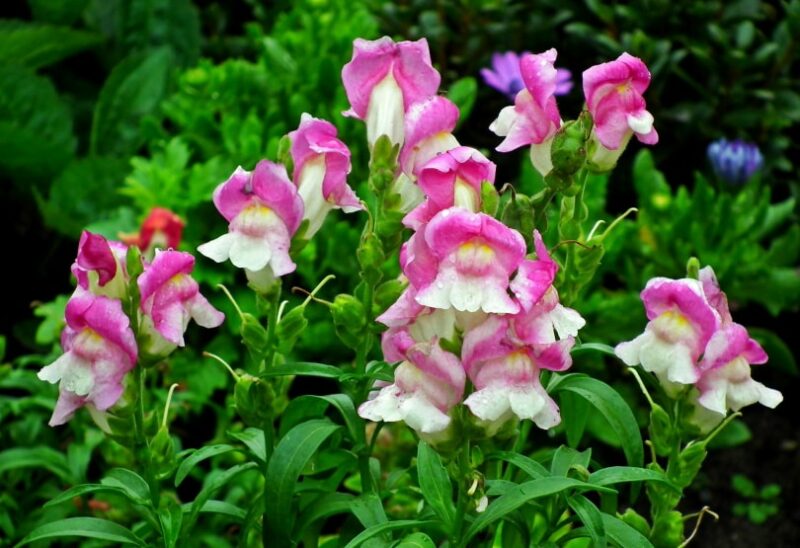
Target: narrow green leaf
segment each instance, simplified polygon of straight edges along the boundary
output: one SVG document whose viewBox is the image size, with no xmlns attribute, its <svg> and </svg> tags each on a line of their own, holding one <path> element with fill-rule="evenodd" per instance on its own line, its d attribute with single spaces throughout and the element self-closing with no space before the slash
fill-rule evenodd
<svg viewBox="0 0 800 548">
<path fill-rule="evenodd" d="M 352 512 L 363 526 L 367 528 L 384 523 L 389 521 L 380 498 L 377 494 L 371 493 L 369 494 L 363 494 L 354 500 L 351 507 Z"/>
<path fill-rule="evenodd" d="M 648 539 L 632 527 L 616 517 L 603 513 L 602 517 L 607 536 L 621 548 L 654 548 Z"/>
<path fill-rule="evenodd" d="M 233 504 L 223 501 L 211 499 L 213 500 L 207 500 L 200 509 L 200 513 L 214 513 L 227 516 L 233 518 L 235 521 L 240 522 L 246 519 L 247 511 Z M 182 513 L 190 513 L 192 508 L 192 503 L 182 504 Z"/>
<path fill-rule="evenodd" d="M 589 403 L 581 397 L 575 394 L 568 392 L 561 393 L 560 409 L 568 445 L 574 448 L 580 443 L 586 428 L 587 420 L 589 413 Z"/>
<path fill-rule="evenodd" d="M 417 468 L 419 484 L 426 501 L 449 530 L 455 520 L 456 511 L 453 502 L 453 487 L 447 471 L 441 462 L 439 455 L 424 441 L 420 441 L 418 446 L 417 463 Z"/>
<path fill-rule="evenodd" d="M 139 127 L 141 118 L 155 109 L 166 92 L 169 75 L 173 64 L 173 54 L 171 49 L 166 46 L 150 51 L 133 54 L 122 61 L 113 69 L 100 92 L 94 113 L 90 139 L 90 150 L 92 154 L 128 155 L 134 152 L 141 142 Z"/>
<path fill-rule="evenodd" d="M 182 507 L 172 499 L 168 499 L 167 506 L 161 509 L 158 514 L 159 522 L 161 526 L 162 537 L 164 541 L 166 548 L 174 548 L 178 541 L 180 535 L 183 516 Z"/>
<path fill-rule="evenodd" d="M 596 485 L 612 485 L 620 483 L 644 481 L 656 481 L 665 483 L 672 485 L 664 474 L 655 470 L 634 467 L 620 466 L 615 466 L 602 469 L 595 472 L 590 475 L 587 482 Z"/>
<path fill-rule="evenodd" d="M 562 492 L 569 489 L 594 490 L 608 492 L 615 492 L 606 488 L 589 484 L 571 478 L 555 477 L 546 477 L 521 484 L 512 489 L 489 504 L 486 510 L 476 518 L 467 531 L 464 537 L 466 541 L 470 540 L 473 536 L 494 522 L 500 519 L 529 501 Z"/>
<path fill-rule="evenodd" d="M 293 507 L 294 490 L 302 470 L 323 442 L 340 427 L 326 419 L 318 419 L 299 424 L 290 430 L 279 442 L 267 465 L 265 507 L 266 525 L 270 530 L 270 537 L 275 539 L 276 546 L 289 545 L 295 513 Z"/>
<path fill-rule="evenodd" d="M 562 476 L 566 477 L 573 466 L 577 465 L 587 470 L 591 459 L 591 449 L 580 452 L 568 447 L 562 445 L 554 453 L 551 465 L 551 475 L 556 476 Z"/>
<path fill-rule="evenodd" d="M 141 546 L 147 546 L 145 542 L 135 535 L 128 529 L 114 522 L 97 518 L 77 517 L 46 523 L 35 529 L 24 538 L 17 546 L 22 546 L 30 543 L 47 539 L 69 537 L 73 536 L 103 540 L 119 544 Z"/>
<path fill-rule="evenodd" d="M 257 468 L 257 464 L 252 462 L 237 465 L 223 472 L 216 476 L 204 486 L 196 498 L 192 503 L 188 516 L 184 521 L 183 528 L 184 532 L 190 532 L 199 514 L 204 507 L 207 501 L 218 492 L 221 488 L 230 483 L 233 478 L 242 473 Z"/>
<path fill-rule="evenodd" d="M 486 456 L 486 460 L 503 460 L 515 466 L 533 478 L 537 479 L 550 476 L 550 473 L 543 465 L 529 457 L 512 452 L 502 451 L 491 453 Z"/>
<path fill-rule="evenodd" d="M 603 382 L 582 374 L 570 374 L 562 376 L 554 374 L 548 389 L 549 393 L 554 394 L 564 391 L 569 391 L 585 399 L 607 420 L 611 427 L 618 436 L 624 453 L 629 464 L 635 467 L 642 467 L 644 459 L 644 449 L 640 431 L 633 413 L 628 405 L 618 392 Z"/>
<path fill-rule="evenodd" d="M 339 378 L 343 373 L 340 368 L 326 364 L 307 362 L 295 362 L 274 367 L 269 369 L 261 374 L 263 378 L 278 376 L 296 375 L 299 376 L 308 376 L 326 378 Z"/>
<path fill-rule="evenodd" d="M 374 537 L 390 531 L 406 529 L 413 527 L 424 527 L 433 525 L 437 522 L 432 521 L 418 520 L 398 520 L 379 524 L 368 528 L 352 539 L 344 548 L 355 548 L 361 545 L 368 540 Z"/>
<path fill-rule="evenodd" d="M 121 487 L 109 485 L 97 484 L 81 484 L 73 487 L 63 492 L 45 503 L 43 507 L 48 507 L 60 504 L 67 501 L 71 501 L 75 498 L 90 493 L 100 492 L 111 493 L 126 497 L 128 496 L 127 492 Z"/>
<path fill-rule="evenodd" d="M 588 531 L 592 539 L 594 546 L 602 548 L 607 546 L 605 527 L 601 512 L 589 499 L 582 495 L 578 494 L 568 498 L 568 504 L 575 512 Z"/>
<path fill-rule="evenodd" d="M 295 531 L 300 532 L 304 531 L 311 525 L 317 521 L 333 515 L 341 514 L 350 512 L 356 497 L 350 494 L 337 492 L 327 493 L 304 508 L 297 521 Z"/>
<path fill-rule="evenodd" d="M 426 534 L 421 532 L 417 532 L 407 536 L 402 539 L 396 544 L 396 548 L 436 548 L 436 545 L 432 539 Z"/>
<path fill-rule="evenodd" d="M 235 451 L 235 447 L 225 444 L 217 444 L 203 447 L 191 453 L 186 459 L 182 461 L 177 470 L 175 478 L 175 487 L 179 486 L 197 464 L 209 458 L 230 452 Z"/>
<path fill-rule="evenodd" d="M 366 444 L 364 424 L 363 421 L 357 414 L 355 406 L 352 399 L 347 394 L 334 394 L 332 395 L 311 395 L 303 396 L 296 399 L 311 398 L 322 400 L 332 405 L 337 409 L 344 420 L 351 438 L 358 444 Z"/>
<path fill-rule="evenodd" d="M 67 483 L 74 483 L 65 455 L 49 447 L 36 447 L 32 448 L 13 448 L 0 452 L 0 474 L 11 470 L 32 468 L 45 469 L 51 472 Z"/>
<path fill-rule="evenodd" d="M 573 355 L 592 352 L 598 352 L 612 356 L 616 356 L 613 346 L 601 343 L 582 343 L 574 346 L 571 351 Z"/>
<path fill-rule="evenodd" d="M 266 462 L 266 451 L 264 435 L 262 430 L 255 428 L 248 428 L 241 432 L 228 432 L 228 435 L 244 443 L 259 464 L 263 466 Z"/>
<path fill-rule="evenodd" d="M 103 484 L 121 488 L 132 502 L 140 504 L 150 504 L 150 488 L 146 481 L 133 471 L 122 468 L 114 468 L 100 481 Z"/>
</svg>

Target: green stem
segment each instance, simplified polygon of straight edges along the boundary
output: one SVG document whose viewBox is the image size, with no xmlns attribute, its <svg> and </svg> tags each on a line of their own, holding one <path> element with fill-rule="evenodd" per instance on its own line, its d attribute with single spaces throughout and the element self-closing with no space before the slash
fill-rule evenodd
<svg viewBox="0 0 800 548">
<path fill-rule="evenodd" d="M 471 497 L 468 493 L 470 476 L 471 476 L 470 455 L 470 443 L 469 438 L 465 438 L 461 451 L 457 454 L 458 472 L 458 477 L 455 478 L 458 489 L 455 519 L 451 536 L 451 545 L 457 548 L 464 546 L 464 542 L 462 538 L 463 531 L 464 518 L 467 511 L 467 506 Z"/>
<path fill-rule="evenodd" d="M 134 451 L 136 460 L 141 468 L 149 488 L 152 505 L 157 509 L 159 505 L 160 493 L 160 487 L 152 467 L 152 459 L 145 430 L 145 404 L 146 368 L 141 364 L 139 364 L 137 373 L 133 375 L 136 383 L 136 403 L 134 417 L 133 416 L 135 446 Z"/>
<path fill-rule="evenodd" d="M 272 295 L 270 303 L 267 330 L 267 349 L 262 366 L 262 372 L 273 367 L 276 353 L 276 345 L 275 336 L 280 306 L 281 286 L 279 282 Z M 270 495 L 267 476 L 269 461 L 275 445 L 275 430 L 273 409 L 266 409 L 262 426 L 265 446 L 265 454 L 263 474 L 264 478 L 264 501 L 268 500 Z M 262 537 L 263 547 L 271 545 L 271 532 L 267 526 L 267 517 L 264 513 L 262 520 Z M 267 403 L 271 406 L 272 402 Z"/>
</svg>

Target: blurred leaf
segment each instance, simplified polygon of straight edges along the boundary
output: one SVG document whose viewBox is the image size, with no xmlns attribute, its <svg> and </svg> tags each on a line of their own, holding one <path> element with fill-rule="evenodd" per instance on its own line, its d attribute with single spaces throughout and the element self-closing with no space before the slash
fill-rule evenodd
<svg viewBox="0 0 800 548">
<path fill-rule="evenodd" d="M 236 450 L 234 447 L 226 444 L 214 444 L 205 446 L 193 451 L 187 458 L 182 461 L 177 470 L 174 481 L 177 488 L 188 475 L 195 466 L 204 460 L 211 458 L 218 455 L 228 453 Z"/>
<path fill-rule="evenodd" d="M 95 109 L 91 133 L 90 149 L 93 154 L 129 154 L 135 151 L 141 143 L 140 126 L 141 117 L 153 111 L 165 95 L 171 68 L 174 62 L 173 53 L 167 48 L 160 48 L 155 50 L 131 55 L 122 61 L 112 70 L 101 91 Z"/>
<path fill-rule="evenodd" d="M 132 545 L 144 547 L 148 545 L 128 529 L 116 523 L 103 519 L 84 517 L 77 517 L 60 520 L 43 524 L 27 535 L 17 546 L 23 545 L 42 540 L 75 536 L 103 540 L 119 544 Z"/>
<path fill-rule="evenodd" d="M 91 47 L 101 42 L 102 37 L 93 33 L 58 26 L 20 21 L 0 20 L 0 65 L 17 65 L 34 70 L 54 63 L 86 48 Z"/>
<path fill-rule="evenodd" d="M 34 315 L 43 319 L 37 329 L 35 339 L 37 344 L 44 346 L 51 345 L 59 341 L 61 332 L 65 325 L 65 308 L 70 296 L 66 295 L 59 295 L 53 301 L 38 305 L 34 310 Z"/>
<path fill-rule="evenodd" d="M 463 124 L 468 118 L 476 101 L 478 86 L 475 78 L 469 76 L 462 78 L 451 84 L 447 92 L 447 98 L 451 100 L 458 108 L 460 113 L 458 124 Z"/>
<path fill-rule="evenodd" d="M 34 19 L 38 21 L 56 24 L 68 25 L 74 22 L 79 18 L 89 2 L 89 0 L 27 0 L 29 5 Z"/>
<path fill-rule="evenodd" d="M 61 100 L 51 82 L 28 71 L 17 67 L 0 67 L 0 172 L 9 176 L 22 188 L 31 188 L 29 179 L 44 179 L 54 176 L 70 161 L 75 149 L 75 139 L 72 133 L 72 119 L 68 108 Z"/>
</svg>

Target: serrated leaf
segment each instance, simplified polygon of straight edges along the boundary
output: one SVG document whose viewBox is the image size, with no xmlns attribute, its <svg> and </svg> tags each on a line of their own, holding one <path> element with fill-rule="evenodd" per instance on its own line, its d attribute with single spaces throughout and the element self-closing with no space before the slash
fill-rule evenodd
<svg viewBox="0 0 800 548">
<path fill-rule="evenodd" d="M 294 490 L 302 470 L 323 442 L 340 427 L 323 418 L 299 424 L 290 430 L 278 443 L 267 465 L 265 501 L 265 515 L 267 519 L 266 527 L 270 530 L 270 534 L 278 544 L 289 544 L 294 518 L 293 502 Z"/>
<path fill-rule="evenodd" d="M 102 41 L 102 37 L 95 33 L 47 24 L 9 20 L 0 20 L 0 65 L 17 65 L 34 70 L 55 63 L 80 51 L 98 44 Z"/>
<path fill-rule="evenodd" d="M 19 67 L 0 67 L 0 172 L 8 175 L 25 189 L 31 188 L 29 178 L 40 180 L 48 179 L 58 173 L 72 159 L 76 143 L 73 133 L 72 118 L 69 108 L 61 99 L 50 81 Z"/>
<path fill-rule="evenodd" d="M 165 95 L 170 73 L 173 63 L 173 54 L 169 48 L 163 47 L 150 52 L 138 53 L 130 56 L 121 61 L 112 71 L 101 90 L 94 112 L 90 141 L 90 152 L 95 155 L 127 155 L 135 151 L 142 141 L 139 126 L 141 117 L 153 111 Z"/>
<path fill-rule="evenodd" d="M 73 536 L 103 540 L 123 545 L 146 546 L 148 545 L 128 529 L 116 523 L 103 519 L 84 517 L 77 517 L 60 520 L 43 524 L 35 529 L 24 538 L 17 546 L 48 539 L 69 537 Z"/>
<path fill-rule="evenodd" d="M 202 447 L 190 454 L 186 459 L 182 461 L 177 470 L 174 483 L 177 488 L 196 465 L 204 460 L 211 458 L 215 456 L 235 451 L 235 447 L 225 444 L 219 444 Z"/>
</svg>

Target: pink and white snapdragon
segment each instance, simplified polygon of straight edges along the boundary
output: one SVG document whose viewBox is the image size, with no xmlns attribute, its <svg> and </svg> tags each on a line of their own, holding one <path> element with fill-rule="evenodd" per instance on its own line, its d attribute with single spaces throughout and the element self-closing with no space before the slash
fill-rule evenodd
<svg viewBox="0 0 800 548">
<path fill-rule="evenodd" d="M 477 214 L 481 208 L 481 193 L 483 181 L 494 185 L 496 166 L 477 150 L 470 147 L 456 147 L 441 153 L 431 159 L 420 168 L 417 184 L 426 197 L 424 201 L 408 214 L 404 219 L 404 224 L 410 228 L 417 230 L 424 226 L 439 212 L 455 206 Z"/>
<path fill-rule="evenodd" d="M 643 334 L 629 342 L 619 343 L 614 352 L 629 366 L 641 365 L 646 370 L 656 374 L 669 393 L 676 394 L 685 386 L 690 385 L 697 389 L 688 394 L 696 410 L 691 420 L 705 432 L 723 420 L 729 409 L 737 411 L 743 407 L 757 402 L 773 409 L 783 400 L 781 393 L 752 379 L 750 365 L 766 363 L 768 356 L 757 342 L 750 337 L 746 329 L 732 320 L 725 293 L 721 291 L 711 266 L 701 269 L 699 280 L 655 278 L 648 283 L 642 295 L 649 321 Z"/>
<path fill-rule="evenodd" d="M 459 143 L 452 133 L 457 125 L 459 114 L 457 106 L 445 97 L 435 95 L 430 98 L 419 102 L 412 105 L 406 114 L 404 124 L 405 141 L 399 155 L 399 163 L 401 171 L 408 177 L 412 179 L 416 178 L 421 167 L 437 155 L 457 147 Z"/>
<path fill-rule="evenodd" d="M 466 377 L 463 368 L 458 358 L 450 352 L 443 351 L 435 339 L 429 342 L 415 344 L 397 351 L 405 355 L 405 360 L 397 367 L 393 384 L 383 387 L 376 396 L 360 405 L 358 411 L 359 415 L 367 420 L 392 422 L 403 421 L 422 435 L 434 435 L 443 433 L 451 424 L 450 410 L 462 400 Z"/>
<path fill-rule="evenodd" d="M 531 144 L 531 160 L 535 168 L 544 176 L 553 168 L 550 154 L 553 138 L 562 124 L 561 118 L 555 99 L 558 73 L 554 65 L 557 55 L 556 49 L 552 48 L 540 54 L 524 54 L 520 60 L 520 71 L 525 86 L 516 96 L 514 106 L 504 107 L 489 129 L 497 135 L 505 138 L 497 148 L 499 152 L 507 152 Z"/>
<path fill-rule="evenodd" d="M 118 299 L 122 298 L 125 294 L 128 279 L 125 269 L 125 261 L 127 246 L 119 242 L 109 241 L 101 235 L 84 230 L 80 237 L 78 251 L 75 261 L 71 267 L 71 271 L 76 278 L 79 287 L 92 293 Z"/>
<path fill-rule="evenodd" d="M 654 119 L 651 113 L 646 110 L 646 103 L 642 95 L 649 85 L 651 77 L 649 70 L 643 61 L 624 52 L 615 60 L 590 67 L 583 74 L 583 87 L 587 108 L 592 117 L 593 125 L 590 141 L 590 162 L 598 169 L 607 170 L 613 168 L 633 134 L 644 144 L 652 145 L 658 143 L 658 134 L 653 125 Z"/>
<path fill-rule="evenodd" d="M 214 308 L 200 292 L 198 284 L 191 276 L 195 261 L 191 254 L 172 250 L 157 251 L 153 262 L 145 265 L 144 271 L 137 280 L 141 296 L 142 326 L 143 333 L 149 337 L 148 353 L 154 355 L 162 355 L 172 351 L 175 346 L 184 346 L 184 334 L 191 318 L 202 327 L 211 328 L 221 325 L 225 317 L 223 313 Z"/>
<path fill-rule="evenodd" d="M 526 245 L 522 236 L 499 221 L 483 213 L 474 213 L 462 208 L 453 207 L 439 212 L 425 227 L 424 238 L 431 251 L 432 260 L 429 265 L 437 273 L 430 283 L 418 288 L 416 299 L 420 304 L 433 308 L 453 308 L 461 312 L 514 313 L 519 312 L 519 306 L 508 294 L 509 281 L 512 274 L 519 266 L 525 257 Z"/>
<path fill-rule="evenodd" d="M 328 212 L 333 209 L 342 209 L 346 214 L 363 209 L 363 205 L 353 191 L 347 184 L 346 180 L 351 168 L 349 148 L 337 136 L 337 130 L 330 122 L 312 117 L 304 112 L 298 129 L 289 133 L 291 144 L 291 154 L 294 166 L 293 178 L 304 206 L 303 220 L 308 220 L 308 226 L 303 236 L 309 240 L 320 228 Z"/>
<path fill-rule="evenodd" d="M 135 365 L 138 355 L 135 337 L 119 300 L 93 294 L 79 288 L 67 304 L 65 312 L 66 327 L 61 336 L 61 341 L 64 352 L 56 361 L 40 370 L 37 377 L 52 384 L 59 383 L 59 397 L 49 424 L 54 426 L 63 424 L 69 420 L 77 409 L 88 405 L 92 411 L 105 411 L 118 401 L 123 391 L 123 378 Z"/>
<path fill-rule="evenodd" d="M 427 42 L 424 38 L 414 42 L 406 41 L 396 43 L 390 38 L 385 36 L 377 40 L 371 41 L 356 38 L 352 60 L 343 67 L 342 76 L 346 93 L 351 107 L 344 115 L 355 117 L 366 121 L 368 142 L 371 148 L 381 136 L 386 135 L 392 143 L 401 145 L 404 141 L 404 116 L 412 104 L 435 96 L 442 78 L 432 65 Z"/>
<path fill-rule="evenodd" d="M 264 159 L 257 164 L 252 173 L 238 167 L 228 180 L 220 184 L 214 191 L 213 200 L 218 210 L 229 222 L 229 232 L 198 247 L 199 252 L 217 262 L 222 262 L 230 259 L 234 265 L 245 270 L 251 280 L 267 279 L 282 276 L 294 271 L 296 266 L 289 256 L 291 239 L 301 224 L 304 212 L 303 200 L 298 193 L 296 186 L 290 181 L 284 167 Z"/>
</svg>

